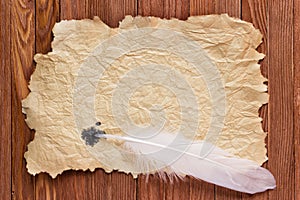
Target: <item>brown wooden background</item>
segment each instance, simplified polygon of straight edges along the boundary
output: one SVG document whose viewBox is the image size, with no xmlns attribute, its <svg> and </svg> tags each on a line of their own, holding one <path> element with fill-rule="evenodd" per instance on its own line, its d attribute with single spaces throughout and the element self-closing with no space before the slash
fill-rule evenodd
<svg viewBox="0 0 300 200">
<path fill-rule="evenodd" d="M 101 199 L 105 200 L 116 199 L 201 199 L 205 200 L 214 199 L 219 200 L 223 199 L 284 200 L 300 199 L 300 111 L 299 107 L 300 101 L 300 0 L 1 0 L 1 27 L 0 32 L 1 38 L 0 99 L 1 104 L 0 111 L 0 153 L 1 157 L 0 164 L 0 199 L 6 200 L 13 199 L 35 199 L 39 200 L 48 199 L 89 199 Z M 46 53 L 51 50 L 50 45 L 52 38 L 51 30 L 55 22 L 65 19 L 73 19 L 92 18 L 96 15 L 109 25 L 115 27 L 126 14 L 134 15 L 155 16 L 166 18 L 174 17 L 185 19 L 191 15 L 203 15 L 213 13 L 227 13 L 232 16 L 251 22 L 264 33 L 264 42 L 259 49 L 267 55 L 262 64 L 262 73 L 269 78 L 270 104 L 262 108 L 260 112 L 264 119 L 263 128 L 269 132 L 267 141 L 269 161 L 265 165 L 274 175 L 277 181 L 277 189 L 269 192 L 253 195 L 247 195 L 232 191 L 190 178 L 172 184 L 166 183 L 155 177 L 150 177 L 148 184 L 144 176 L 134 181 L 131 176 L 118 173 L 107 174 L 97 169 L 95 173 L 78 171 L 67 171 L 53 180 L 46 174 L 41 174 L 34 177 L 29 175 L 26 171 L 23 155 L 27 145 L 34 135 L 25 124 L 20 100 L 28 94 L 27 84 L 34 69 L 33 55 L 38 52 Z"/>
</svg>

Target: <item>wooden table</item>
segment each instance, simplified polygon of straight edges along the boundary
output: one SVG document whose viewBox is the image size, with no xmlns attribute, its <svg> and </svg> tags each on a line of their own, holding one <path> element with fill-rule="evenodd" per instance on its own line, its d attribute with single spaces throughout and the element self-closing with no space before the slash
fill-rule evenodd
<svg viewBox="0 0 300 200">
<path fill-rule="evenodd" d="M 263 200 L 270 199 L 287 200 L 300 199 L 300 127 L 299 123 L 300 111 L 300 0 L 132 0 L 2 0 L 0 9 L 1 19 L 1 50 L 0 87 L 0 131 L 1 137 L 0 144 L 1 166 L 0 181 L 0 198 L 4 200 L 15 199 L 35 199 L 39 200 L 50 199 L 67 200 L 80 199 L 102 199 L 106 200 L 115 199 L 201 199 L 205 200 L 214 199 L 248 199 Z M 156 16 L 166 18 L 176 17 L 185 20 L 189 15 L 200 15 L 214 13 L 226 13 L 230 15 L 253 23 L 264 34 L 264 41 L 259 50 L 267 55 L 263 62 L 261 67 L 263 75 L 269 78 L 268 82 L 270 98 L 269 106 L 263 106 L 259 113 L 264 118 L 263 125 L 264 129 L 269 132 L 267 142 L 269 161 L 265 165 L 274 175 L 277 181 L 277 189 L 267 192 L 250 196 L 229 190 L 190 178 L 174 183 L 165 183 L 156 177 L 150 177 L 148 183 L 143 176 L 136 180 L 130 176 L 120 173 L 106 174 L 100 169 L 95 172 L 67 171 L 53 180 L 46 174 L 41 174 L 34 177 L 27 173 L 23 156 L 27 144 L 34 138 L 34 133 L 29 130 L 24 121 L 24 116 L 21 111 L 21 101 L 28 93 L 27 84 L 34 69 L 33 54 L 40 52 L 45 53 L 51 50 L 50 43 L 52 39 L 51 30 L 55 22 L 65 19 L 73 19 L 92 18 L 97 15 L 106 23 L 113 27 L 118 26 L 118 22 L 127 14 L 131 15 Z"/>
</svg>

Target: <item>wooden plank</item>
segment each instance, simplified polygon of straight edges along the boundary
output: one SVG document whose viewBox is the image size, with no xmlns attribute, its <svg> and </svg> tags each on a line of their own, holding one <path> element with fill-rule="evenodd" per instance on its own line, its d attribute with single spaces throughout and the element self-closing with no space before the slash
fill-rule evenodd
<svg viewBox="0 0 300 200">
<path fill-rule="evenodd" d="M 265 119 L 266 113 L 270 113 L 269 120 L 263 122 L 264 126 L 268 123 L 270 128 L 269 155 L 269 162 L 270 170 L 275 174 L 278 184 L 278 188 L 270 193 L 270 199 L 299 199 L 299 168 L 300 164 L 299 151 L 299 102 L 299 57 L 298 52 L 299 34 L 299 1 L 295 1 L 294 11 L 295 21 L 294 39 L 295 43 L 294 59 L 295 65 L 295 81 L 293 87 L 292 60 L 292 34 L 291 19 L 293 14 L 291 5 L 292 0 L 282 1 L 269 1 L 269 19 L 265 17 L 262 6 L 267 5 L 266 0 L 243 0 L 246 4 L 242 3 L 243 19 L 251 21 L 269 36 L 265 42 L 270 44 L 261 47 L 261 52 L 267 52 L 268 57 L 263 61 L 262 70 L 265 75 L 270 74 L 269 80 L 271 98 L 269 110 L 264 106 L 261 116 Z M 8 74 L 12 71 L 12 84 L 7 84 L 12 86 L 12 106 L 11 110 L 12 116 L 12 153 L 13 157 L 12 170 L 12 190 L 14 199 L 61 199 L 67 197 L 74 199 L 78 198 L 87 199 L 109 199 L 121 197 L 123 188 L 121 184 L 129 184 L 124 194 L 128 195 L 129 189 L 135 190 L 129 196 L 135 199 L 136 190 L 131 178 L 123 174 L 107 175 L 100 169 L 94 173 L 86 172 L 66 172 L 53 181 L 48 175 L 42 174 L 37 177 L 35 186 L 32 177 L 27 174 L 23 157 L 26 145 L 30 139 L 30 132 L 25 124 L 21 109 L 20 99 L 27 95 L 28 91 L 26 86 L 32 71 L 32 57 L 34 50 L 34 33 L 36 32 L 37 51 L 42 52 L 49 52 L 49 31 L 44 33 L 35 31 L 34 26 L 34 2 L 17 0 L 9 3 L 4 1 L 1 4 L 1 18 L 9 10 L 4 5 L 12 7 L 11 31 L 4 34 L 11 34 L 11 50 L 7 60 L 2 62 L 9 62 L 11 56 L 11 69 L 0 68 L 0 77 L 5 80 L 10 78 L 2 74 Z M 95 15 L 100 15 L 103 20 L 111 26 L 116 27 L 118 22 L 121 18 L 120 12 L 129 14 L 136 13 L 119 6 L 108 5 L 99 0 L 63 0 L 60 6 L 62 10 L 62 19 L 80 18 L 87 17 L 91 18 Z M 137 197 L 145 198 L 150 195 L 154 195 L 156 191 L 163 191 L 164 197 L 178 197 L 178 193 L 183 190 L 182 197 L 193 199 L 213 199 L 209 195 L 213 194 L 214 187 L 210 184 L 202 183 L 196 180 L 188 180 L 189 186 L 184 185 L 182 189 L 180 184 L 176 187 L 159 183 L 159 187 L 154 183 L 157 179 L 148 183 L 141 178 L 138 184 L 139 188 Z M 186 4 L 176 2 L 185 8 L 179 8 L 169 1 L 138 1 L 141 8 L 139 14 L 160 16 L 168 18 L 172 16 L 177 16 L 183 19 L 187 17 Z M 190 11 L 193 15 L 227 12 L 232 16 L 238 17 L 238 6 L 233 1 L 199 0 L 191 0 Z M 46 17 L 41 10 L 40 14 L 42 19 L 37 18 L 36 29 L 51 29 Z M 234 199 L 235 195 L 218 191 L 216 198 Z M 257 195 L 249 196 L 243 195 L 243 198 L 256 199 L 265 199 L 266 192 L 262 197 Z M 3 124 L 1 120 L 7 115 L 0 116 L 1 128 L 10 131 Z M 0 152 L 2 157 L 2 152 L 9 150 L 9 141 Z M 10 92 L 1 89 L 6 87 L 1 79 L 0 92 Z M 7 43 L 2 43 L 1 50 L 10 48 Z M 266 23 L 270 28 L 261 29 L 264 25 L 263 19 L 268 19 Z M 295 143 L 296 169 L 294 162 L 293 152 Z M 38 6 L 49 3 L 41 1 L 36 1 Z M 7 191 L 10 185 L 5 184 L 2 190 Z M 9 20 L 2 20 L 0 33 L 2 34 L 2 25 Z M 6 96 L 1 94 L 0 98 L 6 99 L 11 95 Z M 50 11 L 45 8 L 45 15 L 49 15 Z M 294 127 L 295 136 L 291 135 L 294 130 L 290 127 Z M 294 108 L 294 126 L 292 115 Z M 136 8 L 136 3 L 129 2 Z M 247 6 L 250 11 L 244 12 Z M 5 38 L 1 35 L 1 39 L 5 42 Z M 116 190 L 122 190 L 115 195 Z M 113 183 L 120 184 L 113 187 Z M 113 2 L 126 2 L 126 0 Z M 7 31 L 11 29 L 5 26 Z M 293 103 L 293 92 L 295 99 Z M 266 66 L 269 66 L 269 73 Z M 36 12 L 40 12 L 37 7 Z M 44 42 L 43 37 L 47 38 Z"/>
<path fill-rule="evenodd" d="M 92 19 L 95 16 L 99 16 L 101 20 L 102 20 L 111 27 L 118 27 L 119 23 L 126 15 L 130 15 L 135 16 L 137 13 L 137 2 L 134 0 L 112 0 L 108 1 L 102 0 L 86 0 L 86 4 L 87 6 L 86 8 L 87 16 Z"/>
<path fill-rule="evenodd" d="M 169 19 L 173 17 L 180 19 L 187 19 L 189 15 L 189 0 L 139 0 L 138 3 L 138 14 L 144 16 L 154 16 L 162 18 L 166 18 Z"/>
<path fill-rule="evenodd" d="M 89 172 L 87 177 L 86 175 L 86 181 L 88 190 L 89 190 L 87 194 L 86 199 L 92 199 L 107 200 L 111 200 L 112 198 L 112 193 L 114 192 L 116 192 L 111 189 L 113 188 L 111 182 L 112 182 L 111 177 L 112 176 L 105 173 L 102 169 L 98 169 L 94 172 Z"/>
<path fill-rule="evenodd" d="M 207 200 L 214 199 L 215 197 L 215 188 L 213 184 L 210 184 L 203 181 L 194 179 L 195 178 L 190 177 L 190 199 L 195 200 Z"/>
<path fill-rule="evenodd" d="M 215 200 L 238 200 L 242 198 L 242 193 L 238 192 L 225 188 L 219 186 L 215 186 Z"/>
<path fill-rule="evenodd" d="M 154 175 L 149 175 L 148 177 L 145 175 L 143 175 L 139 176 L 138 181 L 138 199 L 141 200 L 163 199 L 164 199 L 165 192 L 164 189 L 164 180 L 163 180 L 156 174 Z M 149 184 L 149 182 L 151 183 L 153 184 Z"/>
<path fill-rule="evenodd" d="M 130 200 L 135 199 L 136 195 L 136 186 L 135 181 L 132 176 L 122 173 L 114 172 L 110 175 L 106 173 L 103 170 L 99 169 L 95 172 L 91 172 L 75 171 L 70 170 L 64 173 L 53 180 L 53 186 L 48 189 L 50 195 L 43 195 L 43 198 L 48 197 L 54 197 L 54 199 L 89 199 L 110 200 L 119 199 Z M 62 190 L 61 188 L 67 188 L 66 190 Z"/>
<path fill-rule="evenodd" d="M 136 194 L 135 181 L 130 175 L 126 175 L 122 173 L 114 172 L 110 175 L 106 173 L 103 170 L 99 169 L 94 172 L 85 171 L 87 172 L 69 170 L 58 176 L 57 178 L 53 179 L 47 174 L 39 174 L 36 181 L 36 190 L 35 195 L 36 199 L 96 199 L 103 200 L 126 199 L 130 200 L 135 199 Z"/>
<path fill-rule="evenodd" d="M 266 57 L 260 64 L 261 64 L 261 70 L 262 74 L 266 77 L 268 77 L 268 55 L 267 48 L 268 50 L 267 29 L 268 31 L 267 24 L 267 4 L 266 0 L 242 0 L 242 19 L 249 22 L 253 23 L 254 27 L 260 30 L 260 31 L 263 35 L 263 41 L 261 45 L 259 46 L 258 51 L 263 53 L 267 56 Z M 264 105 L 260 108 L 259 113 L 263 120 L 262 123 L 263 130 L 266 132 L 268 131 L 268 105 Z M 242 199 L 253 200 L 267 200 L 268 198 L 268 192 L 264 192 L 258 194 L 252 195 L 244 194 L 242 195 Z M 267 167 L 267 163 L 266 162 L 263 166 L 263 167 Z M 267 142 L 267 137 L 266 140 Z"/>
<path fill-rule="evenodd" d="M 35 29 L 36 39 L 35 43 L 36 47 L 36 53 L 48 53 L 51 49 L 51 42 L 53 38 L 52 31 L 53 25 L 54 27 L 55 22 L 59 20 L 59 0 L 43 0 L 39 1 L 36 1 L 36 31 Z M 35 182 L 35 199 L 56 199 L 56 191 L 60 189 L 53 186 L 53 181 L 51 177 L 47 174 L 41 173 L 43 174 L 36 175 Z"/>
<path fill-rule="evenodd" d="M 295 145 L 295 198 L 296 200 L 300 199 L 300 144 L 298 143 L 299 141 L 299 136 L 297 136 L 298 140 L 297 138 L 297 143 Z M 294 121 L 297 122 L 298 122 L 297 129 L 296 129 L 298 132 L 294 132 L 298 134 L 299 134 L 299 121 L 299 117 L 296 118 L 298 121 Z M 299 113 L 299 110 L 298 111 Z"/>
<path fill-rule="evenodd" d="M 221 13 L 226 13 L 230 16 L 233 17 L 240 18 L 241 14 L 241 1 L 239 0 L 225 0 L 227 1 L 219 0 L 215 0 L 215 7 L 216 13 L 220 14 Z"/>
<path fill-rule="evenodd" d="M 191 192 L 190 191 L 190 181 L 189 177 L 186 177 L 182 180 L 178 179 L 172 180 L 174 182 L 167 182 L 164 187 L 165 187 L 165 195 L 164 199 L 169 200 L 177 200 L 188 199 L 192 199 L 194 198 L 190 196 Z"/>
<path fill-rule="evenodd" d="M 293 51 L 294 55 L 294 123 L 295 143 L 295 199 L 300 199 L 300 33 L 300 2 L 299 0 L 295 0 L 294 3 L 294 47 Z"/>
<path fill-rule="evenodd" d="M 117 199 L 131 200 L 136 199 L 137 194 L 136 191 L 136 182 L 131 175 L 122 173 L 114 172 L 111 175 L 111 182 L 109 187 L 112 187 L 112 192 L 111 194 L 112 200 Z"/>
<path fill-rule="evenodd" d="M 60 0 L 60 18 L 61 20 L 80 19 L 87 18 L 86 11 L 85 6 L 86 8 L 86 4 L 85 0 Z"/>
<path fill-rule="evenodd" d="M 87 184 L 86 179 L 87 173 L 86 173 L 82 171 L 77 171 L 69 170 L 60 175 L 55 179 L 54 180 L 55 189 L 54 189 L 56 197 L 56 199 L 77 199 L 79 200 L 88 198 L 86 197 L 89 192 L 95 192 L 87 188 Z M 66 188 L 67 189 L 62 189 L 62 188 Z"/>
<path fill-rule="evenodd" d="M 108 175 L 104 176 L 105 173 L 101 170 L 96 170 L 96 172 L 92 172 L 86 171 L 87 172 L 79 171 L 75 171 L 69 170 L 60 175 L 53 180 L 48 174 L 42 174 L 38 175 L 36 183 L 36 199 L 87 199 L 112 200 L 112 193 L 111 180 L 107 179 Z"/>
<path fill-rule="evenodd" d="M 1 20 L 0 31 L 1 44 L 0 53 L 1 64 L 0 71 L 0 125 L 0 135 L 1 139 L 0 146 L 0 154 L 1 158 L 0 167 L 1 172 L 0 177 L 0 199 L 4 199 L 11 200 L 11 76 L 10 53 L 10 1 L 2 1 L 1 3 L 0 12 L 1 18 L 6 20 Z"/>
<path fill-rule="evenodd" d="M 220 0 L 191 0 L 190 3 L 191 4 L 190 11 L 191 15 L 215 14 L 228 13 L 229 15 L 230 16 L 240 18 L 241 12 L 241 1 L 237 0 L 228 0 L 224 1 Z M 217 186 L 215 186 L 215 199 L 219 200 L 222 199 L 241 199 L 241 193 L 237 192 Z M 207 186 L 204 186 L 204 192 L 211 191 L 213 190 L 209 188 L 212 186 L 207 184 Z"/>
<path fill-rule="evenodd" d="M 16 0 L 11 2 L 11 56 L 12 78 L 12 153 L 12 199 L 34 199 L 34 178 L 27 173 L 25 160 L 23 156 L 26 150 L 26 146 L 31 139 L 32 135 L 24 120 L 24 116 L 22 113 L 21 101 L 29 92 L 27 87 L 30 76 L 33 71 L 33 57 L 35 50 L 35 10 L 34 1 L 28 1 Z"/>
<path fill-rule="evenodd" d="M 173 17 L 184 20 L 188 18 L 189 16 L 190 4 L 189 6 L 190 1 L 188 0 L 165 0 L 164 3 L 164 17 L 169 19 Z"/>
<path fill-rule="evenodd" d="M 53 181 L 51 177 L 47 174 L 43 173 L 40 174 L 38 174 L 35 179 L 35 199 L 39 200 L 40 199 L 56 199 L 56 188 L 51 186 Z"/>
<path fill-rule="evenodd" d="M 164 0 L 142 0 L 138 1 L 138 15 L 145 16 L 154 16 L 162 18 L 164 18 Z"/>
<path fill-rule="evenodd" d="M 215 0 L 210 0 L 212 1 L 206 0 L 190 0 L 190 15 L 194 16 L 199 15 L 203 15 L 216 14 L 217 12 L 215 10 Z"/>
<path fill-rule="evenodd" d="M 59 20 L 59 0 L 39 0 L 41 1 L 36 1 L 36 53 L 46 53 L 50 51 L 51 49 L 51 42 L 53 38 L 52 33 L 52 29 L 55 23 L 55 22 Z"/>
<path fill-rule="evenodd" d="M 190 14 L 193 15 L 198 15 L 217 14 L 226 13 L 230 16 L 240 18 L 241 12 L 241 1 L 239 0 L 225 0 L 227 1 L 219 0 L 191 0 L 190 3 Z"/>
<path fill-rule="evenodd" d="M 268 40 L 269 88 L 270 95 L 269 106 L 269 159 L 268 166 L 270 170 L 274 175 L 277 182 L 277 189 L 269 192 L 269 199 L 291 200 L 295 199 L 294 193 L 295 189 L 294 156 L 293 113 L 293 61 L 293 0 L 288 0 L 284 1 L 278 0 L 268 1 Z"/>
</svg>

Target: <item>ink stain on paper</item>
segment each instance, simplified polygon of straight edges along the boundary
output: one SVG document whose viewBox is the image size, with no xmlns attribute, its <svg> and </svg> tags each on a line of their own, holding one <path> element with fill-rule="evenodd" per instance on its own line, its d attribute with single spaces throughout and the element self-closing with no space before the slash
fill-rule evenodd
<svg viewBox="0 0 300 200">
<path fill-rule="evenodd" d="M 105 131 L 100 130 L 93 127 L 91 127 L 87 129 L 83 129 L 82 134 L 81 132 L 81 137 L 84 141 L 85 139 L 85 144 L 93 147 L 96 143 L 98 143 L 100 137 L 98 136 L 101 135 L 106 134 Z"/>
</svg>

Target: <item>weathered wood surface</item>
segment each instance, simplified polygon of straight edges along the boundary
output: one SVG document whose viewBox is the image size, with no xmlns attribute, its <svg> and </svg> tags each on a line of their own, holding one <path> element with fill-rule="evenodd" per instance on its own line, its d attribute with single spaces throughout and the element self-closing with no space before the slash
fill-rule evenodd
<svg viewBox="0 0 300 200">
<path fill-rule="evenodd" d="M 294 59 L 293 57 L 294 65 L 294 130 L 295 160 L 295 199 L 300 199 L 300 33 L 300 1 L 294 1 L 294 27 L 293 25 L 294 31 L 293 29 L 294 43 L 293 53 Z"/>
<path fill-rule="evenodd" d="M 284 200 L 300 199 L 300 63 L 300 0 L 162 0 L 34 0 L 2 0 L 0 9 L 1 21 L 0 32 L 1 40 L 0 99 L 1 105 L 0 109 L 1 139 L 0 150 L 1 160 L 0 165 L 2 172 L 0 176 L 0 199 L 6 199 L 94 199 L 197 199 L 201 200 L 214 199 L 219 200 L 223 199 Z M 97 15 L 106 23 L 113 27 L 117 27 L 120 20 L 126 15 L 138 15 L 185 19 L 192 15 L 218 14 L 226 12 L 230 15 L 253 23 L 264 35 L 264 41 L 258 50 L 266 54 L 266 58 L 262 62 L 261 68 L 263 75 L 269 78 L 268 82 L 270 98 L 269 105 L 261 107 L 260 114 L 263 119 L 262 127 L 269 132 L 267 142 L 269 160 L 265 166 L 274 174 L 277 181 L 277 189 L 256 195 L 247 195 L 232 191 L 188 177 L 172 184 L 164 182 L 156 176 L 147 177 L 143 176 L 136 180 L 127 175 L 115 172 L 108 174 L 99 169 L 94 172 L 70 171 L 65 172 L 53 180 L 46 174 L 41 174 L 34 177 L 29 175 L 26 171 L 23 155 L 26 150 L 26 146 L 35 134 L 29 130 L 24 121 L 24 117 L 21 111 L 21 101 L 28 93 L 27 84 L 34 69 L 33 54 L 38 53 L 45 53 L 51 50 L 52 35 L 51 30 L 55 22 L 66 19 L 75 19 L 92 18 Z"/>
<path fill-rule="evenodd" d="M 11 165 L 11 114 L 12 116 L 11 109 L 12 100 L 11 93 L 11 86 L 12 82 L 11 77 L 11 73 L 10 48 L 10 9 L 9 2 L 1 2 L 0 13 L 1 19 L 8 19 L 1 22 L 0 29 L 1 46 L 0 51 L 1 66 L 0 69 L 0 132 L 0 136 L 1 140 L 0 145 L 0 157 L 1 155 L 0 168 L 1 171 L 0 176 L 0 199 L 10 199 L 11 195 L 11 176 L 12 172 Z"/>
</svg>

